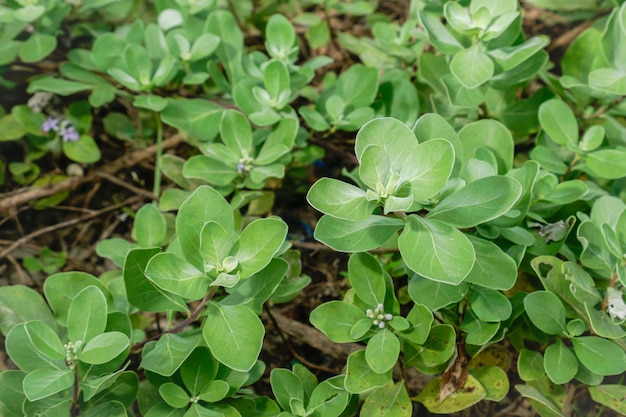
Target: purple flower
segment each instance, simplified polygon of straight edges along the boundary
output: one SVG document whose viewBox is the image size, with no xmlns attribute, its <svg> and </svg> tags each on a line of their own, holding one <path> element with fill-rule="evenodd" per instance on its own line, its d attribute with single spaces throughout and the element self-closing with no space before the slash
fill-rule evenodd
<svg viewBox="0 0 626 417">
<path fill-rule="evenodd" d="M 41 130 L 46 133 L 52 131 L 50 130 L 58 131 L 59 129 L 59 119 L 52 117 L 48 117 L 44 122 L 41 127 Z"/>
<path fill-rule="evenodd" d="M 62 127 L 59 133 L 63 140 L 63 141 L 68 142 L 73 142 L 78 140 L 79 139 L 79 135 L 75 128 L 73 126 L 69 125 L 68 126 Z"/>
</svg>

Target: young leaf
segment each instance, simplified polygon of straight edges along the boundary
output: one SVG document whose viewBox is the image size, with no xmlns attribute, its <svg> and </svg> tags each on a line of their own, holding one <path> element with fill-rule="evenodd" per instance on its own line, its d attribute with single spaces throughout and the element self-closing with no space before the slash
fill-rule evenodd
<svg viewBox="0 0 626 417">
<path fill-rule="evenodd" d="M 448 224 L 437 220 L 423 219 L 415 215 L 409 215 L 407 219 L 406 226 L 398 240 L 398 247 L 407 266 L 413 271 L 431 280 L 458 285 L 469 274 L 475 261 L 475 254 L 473 246 L 465 235 Z"/>
<path fill-rule="evenodd" d="M 365 312 L 355 306 L 339 301 L 330 301 L 319 306 L 312 311 L 309 319 L 312 325 L 321 331 L 332 341 L 338 343 L 346 343 L 354 341 L 351 335 L 351 330 L 354 324 L 360 320 L 367 319 Z"/>
<path fill-rule="evenodd" d="M 262 323 L 255 313 L 248 307 L 239 305 L 230 306 L 209 302 L 207 309 L 206 321 L 203 327 L 202 333 L 206 342 L 216 359 L 225 365 L 235 370 L 244 372 L 250 370 L 255 364 L 262 346 L 262 342 L 265 331 Z"/>
<path fill-rule="evenodd" d="M 322 178 L 311 186 L 307 194 L 307 200 L 309 204 L 319 211 L 339 219 L 352 220 L 364 220 L 371 216 L 373 209 L 377 206 L 377 201 L 370 201 L 366 199 L 366 192 L 357 187 L 333 178 Z"/>
<path fill-rule="evenodd" d="M 165 218 L 161 212 L 157 208 L 155 204 L 146 204 L 139 209 L 135 217 L 135 221 L 133 227 L 133 234 L 138 243 L 143 247 L 150 247 L 161 246 L 165 240 L 167 230 Z"/>
</svg>

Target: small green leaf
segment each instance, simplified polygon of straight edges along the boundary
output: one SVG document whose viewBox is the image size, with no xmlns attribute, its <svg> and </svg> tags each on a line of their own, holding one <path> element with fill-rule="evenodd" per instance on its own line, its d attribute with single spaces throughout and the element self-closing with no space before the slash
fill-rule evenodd
<svg viewBox="0 0 626 417">
<path fill-rule="evenodd" d="M 112 331 L 101 334 L 89 340 L 80 353 L 79 360 L 85 363 L 92 364 L 103 364 L 110 361 L 126 350 L 130 344 L 128 337 L 124 334 L 116 331 Z"/>
<path fill-rule="evenodd" d="M 65 359 L 65 349 L 62 342 L 54 331 L 49 326 L 42 322 L 37 320 L 33 320 L 26 323 L 24 328 L 29 339 L 34 347 L 42 354 L 52 359 L 59 360 Z"/>
<path fill-rule="evenodd" d="M 158 209 L 155 204 L 146 204 L 139 209 L 136 214 L 133 226 L 133 236 L 142 247 L 152 247 L 164 245 L 167 231 L 166 221 L 164 216 Z"/>
<path fill-rule="evenodd" d="M 404 224 L 403 220 L 387 217 L 374 215 L 364 220 L 355 221 L 340 219 L 328 215 L 324 215 L 317 223 L 314 236 L 317 240 L 338 251 L 351 252 L 358 252 L 371 250 L 380 247 L 392 237 Z"/>
<path fill-rule="evenodd" d="M 284 410 L 288 410 L 295 412 L 291 405 L 294 400 L 298 401 L 299 403 L 304 404 L 304 391 L 302 383 L 299 377 L 290 371 L 285 369 L 276 368 L 272 370 L 270 377 L 270 381 L 272 389 L 277 401 Z"/>
<path fill-rule="evenodd" d="M 35 32 L 22 44 L 19 50 L 18 55 L 23 62 L 30 63 L 41 61 L 47 56 L 54 51 L 57 45 L 57 42 L 55 37 L 51 35 Z"/>
<path fill-rule="evenodd" d="M 365 359 L 374 372 L 381 374 L 388 372 L 396 364 L 400 350 L 400 343 L 396 335 L 386 328 L 381 329 L 368 342 L 365 351 Z"/>
<path fill-rule="evenodd" d="M 626 149 L 620 148 L 615 149 L 601 149 L 590 153 L 585 157 L 586 171 L 592 175 L 600 178 L 609 179 L 616 179 L 626 177 L 626 167 L 621 163 L 626 157 Z"/>
<path fill-rule="evenodd" d="M 81 135 L 77 141 L 63 141 L 63 152 L 68 158 L 74 161 L 84 163 L 94 163 L 100 160 L 101 156 L 100 150 L 94 139 L 90 136 L 85 135 Z"/>
<path fill-rule="evenodd" d="M 608 375 L 616 375 L 620 374 L 626 370 L 626 354 L 623 349 L 612 341 L 595 336 L 585 336 L 571 339 L 575 354 L 583 365 L 592 372 L 605 376 Z"/>
<path fill-rule="evenodd" d="M 185 361 L 180 368 L 180 373 L 184 384 L 192 395 L 199 395 L 203 388 L 210 384 L 217 374 L 219 363 L 213 356 L 208 348 L 203 346 L 198 346 L 193 352 Z"/>
<path fill-rule="evenodd" d="M 209 281 L 203 272 L 198 270 L 191 264 L 171 253 L 158 253 L 148 262 L 145 272 L 146 277 L 162 289 L 166 291 L 180 296 L 187 299 L 198 300 L 204 297 L 209 285 Z"/>
<path fill-rule="evenodd" d="M 133 106 L 153 111 L 158 113 L 164 110 L 168 104 L 168 100 L 162 97 L 152 94 L 147 95 L 142 95 L 136 96 L 133 100 Z"/>
<path fill-rule="evenodd" d="M 505 295 L 498 291 L 478 286 L 474 286 L 470 294 L 470 305 L 473 311 L 480 320 L 488 322 L 494 322 L 505 321 L 510 317 L 512 310 L 511 304 Z"/>
<path fill-rule="evenodd" d="M 239 261 L 239 269 L 242 279 L 247 278 L 259 271 L 269 264 L 271 260 L 284 243 L 287 233 L 287 225 L 280 218 L 269 218 L 259 219 L 255 220 L 246 227 L 233 247 L 230 254 Z"/>
<path fill-rule="evenodd" d="M 0 332 L 6 336 L 11 328 L 18 324 L 33 320 L 38 320 L 44 323 L 49 327 L 56 328 L 56 323 L 48 306 L 41 295 L 36 291 L 28 287 L 21 285 L 0 286 L 0 309 L 3 313 L 0 316 Z"/>
<path fill-rule="evenodd" d="M 523 381 L 531 381 L 539 378 L 545 374 L 542 355 L 538 352 L 526 349 L 521 349 L 517 363 L 518 374 Z"/>
<path fill-rule="evenodd" d="M 542 331 L 551 335 L 557 335 L 566 331 L 565 313 L 565 309 L 559 298 L 551 292 L 547 291 L 536 291 L 527 295 L 524 299 L 524 307 L 528 316 L 533 324 Z"/>
<path fill-rule="evenodd" d="M 386 291 L 385 281 L 382 266 L 374 256 L 364 252 L 352 254 L 348 262 L 348 275 L 350 283 L 356 294 L 367 306 L 374 307 L 384 303 Z"/>
<path fill-rule="evenodd" d="M 487 82 L 493 75 L 495 71 L 495 67 L 493 62 L 483 50 L 481 44 L 475 44 L 469 48 L 461 50 L 455 54 L 450 63 L 450 71 L 463 86 L 469 89 L 475 88 Z"/>
<path fill-rule="evenodd" d="M 354 324 L 360 320 L 367 319 L 365 312 L 355 306 L 339 301 L 330 301 L 319 306 L 312 311 L 309 319 L 312 325 L 321 331 L 332 341 L 338 343 L 346 343 L 354 341 L 351 335 L 351 330 Z"/>
<path fill-rule="evenodd" d="M 199 337 L 183 337 L 173 334 L 166 334 L 160 337 L 158 341 L 154 343 L 154 347 L 142 356 L 141 366 L 145 369 L 167 377 L 173 375 L 176 371 L 191 354 L 196 347 L 201 342 Z"/>
<path fill-rule="evenodd" d="M 624 400 L 626 397 L 626 386 L 619 384 L 609 385 L 592 386 L 588 387 L 590 393 L 593 400 L 599 403 L 607 406 L 621 414 L 626 414 L 626 403 Z"/>
<path fill-rule="evenodd" d="M 554 384 L 563 384 L 573 379 L 578 370 L 578 360 L 572 351 L 559 339 L 557 341 L 546 348 L 543 360 L 545 370 L 547 375 Z"/>
<path fill-rule="evenodd" d="M 440 401 L 440 390 L 441 378 L 433 378 L 424 389 L 415 399 L 423 404 L 431 413 L 444 414 L 448 414 L 457 412 L 466 409 L 482 400 L 487 394 L 481 383 L 472 375 L 468 375 L 467 379 L 462 389 L 447 397 L 442 401 Z"/>
<path fill-rule="evenodd" d="M 392 368 L 384 373 L 378 373 L 374 372 L 365 359 L 365 350 L 357 350 L 349 355 L 347 361 L 345 383 L 345 389 L 349 392 L 355 394 L 360 394 L 368 392 L 377 387 L 386 385 L 392 381 Z"/>
<path fill-rule="evenodd" d="M 374 201 L 368 201 L 366 198 L 366 192 L 357 187 L 333 178 L 322 178 L 312 185 L 307 194 L 307 200 L 311 206 L 324 213 L 340 219 L 351 220 L 365 220 L 371 215 L 378 202 Z"/>
<path fill-rule="evenodd" d="M 413 407 L 403 381 L 399 383 L 378 388 L 367 397 L 361 411 L 361 417 L 410 417 L 413 413 Z"/>
<path fill-rule="evenodd" d="M 159 393 L 166 403 L 172 407 L 177 408 L 184 408 L 189 404 L 190 398 L 184 389 L 172 382 L 167 382 L 159 387 Z"/>
<path fill-rule="evenodd" d="M 539 120 L 542 127 L 554 142 L 562 146 L 573 147 L 577 145 L 578 141 L 578 124 L 573 112 L 566 103 L 558 99 L 551 99 L 541 105 L 539 109 Z"/>
</svg>

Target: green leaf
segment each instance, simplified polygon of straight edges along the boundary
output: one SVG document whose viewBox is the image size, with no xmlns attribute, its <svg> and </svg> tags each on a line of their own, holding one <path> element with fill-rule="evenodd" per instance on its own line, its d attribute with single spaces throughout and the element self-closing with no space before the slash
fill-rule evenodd
<svg viewBox="0 0 626 417">
<path fill-rule="evenodd" d="M 524 299 L 524 307 L 527 314 L 533 324 L 544 333 L 552 335 L 558 335 L 566 331 L 565 314 L 565 309 L 559 298 L 551 292 L 539 290 L 529 294 Z"/>
<path fill-rule="evenodd" d="M 74 373 L 70 370 L 40 369 L 28 373 L 23 381 L 24 393 L 30 402 L 33 402 L 48 397 L 72 387 L 74 380 Z"/>
<path fill-rule="evenodd" d="M 220 125 L 220 134 L 223 142 L 231 151 L 239 156 L 242 156 L 242 151 L 250 151 L 253 145 L 252 132 L 248 120 L 242 113 L 231 110 L 224 111 Z"/>
<path fill-rule="evenodd" d="M 359 64 L 354 64 L 340 75 L 335 86 L 335 94 L 339 95 L 343 100 L 346 108 L 351 106 L 354 108 L 364 107 L 370 105 L 374 99 L 378 90 L 378 77 L 379 73 L 377 68 L 369 67 Z"/>
<path fill-rule="evenodd" d="M 419 305 L 423 305 L 434 311 L 451 304 L 459 302 L 465 296 L 469 289 L 469 285 L 465 283 L 457 284 L 453 284 L 435 281 L 420 276 L 416 274 L 409 279 L 408 292 L 411 299 Z"/>
<path fill-rule="evenodd" d="M 133 226 L 133 236 L 142 247 L 153 247 L 162 245 L 164 242 L 166 237 L 167 229 L 165 218 L 161 212 L 158 209 L 155 204 L 146 204 L 139 209 L 136 214 Z"/>
<path fill-rule="evenodd" d="M 208 402 L 216 402 L 220 401 L 226 397 L 231 389 L 230 385 L 226 381 L 220 380 L 213 380 L 202 389 L 199 396 L 201 400 Z"/>
<path fill-rule="evenodd" d="M 285 94 L 289 95 L 290 91 L 289 87 L 290 81 L 289 73 L 284 63 L 277 60 L 273 60 L 268 63 L 263 72 L 264 84 L 267 91 L 276 104 L 274 108 L 282 108 L 286 103 L 285 99 L 281 97 Z"/>
<path fill-rule="evenodd" d="M 115 358 L 127 349 L 131 343 L 125 334 L 115 331 L 107 332 L 94 337 L 84 346 L 79 356 L 79 360 L 85 363 L 92 364 L 103 364 L 110 361 Z"/>
<path fill-rule="evenodd" d="M 487 394 L 481 383 L 472 375 L 468 375 L 467 379 L 462 389 L 446 397 L 442 402 L 440 399 L 440 390 L 441 378 L 433 378 L 424 389 L 415 399 L 423 404 L 431 413 L 444 414 L 455 413 L 470 407 L 485 398 Z"/>
<path fill-rule="evenodd" d="M 214 139 L 218 132 L 223 110 L 223 107 L 206 100 L 200 99 L 168 99 L 169 103 L 160 115 L 163 122 L 178 129 L 188 132 L 191 136 L 203 142 L 209 142 Z"/>
<path fill-rule="evenodd" d="M 255 220 L 246 227 L 233 247 L 230 254 L 239 261 L 239 269 L 242 279 L 247 278 L 266 267 L 285 241 L 287 233 L 287 225 L 280 218 L 268 218 Z M 258 238 L 263 235 L 263 239 Z"/>
<path fill-rule="evenodd" d="M 464 160 L 467 161 L 471 158 L 475 158 L 478 150 L 484 148 L 492 151 L 496 158 L 498 166 L 498 174 L 503 175 L 511 171 L 513 163 L 514 151 L 514 140 L 507 126 L 495 120 L 483 119 L 465 125 L 459 132 L 458 135 L 462 145 L 462 155 Z"/>
<path fill-rule="evenodd" d="M 365 359 L 365 350 L 357 350 L 349 355 L 347 361 L 345 381 L 345 388 L 349 393 L 360 394 L 368 392 L 378 387 L 386 385 L 392 381 L 392 369 L 384 373 L 378 373 L 374 372 Z"/>
<path fill-rule="evenodd" d="M 157 113 L 162 111 L 168 104 L 168 100 L 162 97 L 151 94 L 143 95 L 135 96 L 132 103 L 134 107 L 136 107 L 150 110 Z"/>
<path fill-rule="evenodd" d="M 168 377 L 174 374 L 193 351 L 200 342 L 200 337 L 183 337 L 173 334 L 165 334 L 158 339 L 151 350 L 143 355 L 141 365 L 146 370 L 154 372 L 160 375 Z"/>
<path fill-rule="evenodd" d="M 495 69 L 493 62 L 483 50 L 481 44 L 475 44 L 469 48 L 461 50 L 455 54 L 450 63 L 450 71 L 463 86 L 469 89 L 475 88 L 487 82 L 493 76 Z"/>
<path fill-rule="evenodd" d="M 364 220 L 370 217 L 378 202 L 366 200 L 366 192 L 357 187 L 336 179 L 330 178 L 322 178 L 311 186 L 307 194 L 307 200 L 312 207 L 324 213 L 340 219 L 351 220 Z"/>
<path fill-rule="evenodd" d="M 120 376 L 134 374 L 132 371 L 125 371 L 121 370 L 112 374 L 107 374 L 101 377 L 84 380 L 80 383 L 80 387 L 83 392 L 83 400 L 88 401 L 92 399 L 95 395 L 107 389 L 117 382 Z"/>
<path fill-rule="evenodd" d="M 471 373 L 485 389 L 486 393 L 485 399 L 493 401 L 502 401 L 507 395 L 510 388 L 509 379 L 505 371 L 498 366 L 484 366 L 470 371 Z"/>
<path fill-rule="evenodd" d="M 54 51 L 57 45 L 57 42 L 55 37 L 51 35 L 35 32 L 22 44 L 18 52 L 18 56 L 23 62 L 30 63 L 41 61 L 47 56 Z"/>
<path fill-rule="evenodd" d="M 354 324 L 360 320 L 367 319 L 365 312 L 355 306 L 339 301 L 334 300 L 323 304 L 314 309 L 311 313 L 309 319 L 312 325 L 321 331 L 332 341 L 338 343 L 344 343 L 353 342 L 354 340 L 351 336 L 351 330 Z"/>
<path fill-rule="evenodd" d="M 94 163 L 100 160 L 101 156 L 100 150 L 94 139 L 92 137 L 85 135 L 81 135 L 77 141 L 64 141 L 62 146 L 64 154 L 70 159 L 76 162 L 87 163 Z"/>
<path fill-rule="evenodd" d="M 206 223 L 210 221 L 214 221 L 221 225 L 230 234 L 234 229 L 234 219 L 232 209 L 228 203 L 217 191 L 210 187 L 206 186 L 201 186 L 195 190 L 181 206 L 176 219 L 176 229 L 182 252 L 188 261 L 200 270 L 204 270 L 204 262 L 200 253 L 200 236 L 199 232 Z"/>
<path fill-rule="evenodd" d="M 471 271 L 465 279 L 464 282 L 475 284 L 495 290 L 508 290 L 513 287 L 517 279 L 517 265 L 514 259 L 512 258 L 497 245 L 490 241 L 469 235 L 467 235 L 475 250 L 476 260 Z"/>
<path fill-rule="evenodd" d="M 521 349 L 517 363 L 518 374 L 523 381 L 531 381 L 539 378 L 545 375 L 542 355 L 538 352 L 526 349 Z"/>
<path fill-rule="evenodd" d="M 488 343 L 497 333 L 500 327 L 500 322 L 486 322 L 478 318 L 472 311 L 467 311 L 459 328 L 459 329 L 467 333 L 465 340 L 468 345 L 482 346 Z"/>
<path fill-rule="evenodd" d="M 131 249 L 126 256 L 123 270 L 124 282 L 129 303 L 135 307 L 148 312 L 177 311 L 188 311 L 188 307 L 180 296 L 169 293 L 159 287 L 145 276 L 144 271 L 151 258 L 160 252 L 159 248 L 141 249 Z"/>
<path fill-rule="evenodd" d="M 415 136 L 411 130 L 403 123 L 393 118 L 381 118 L 372 120 L 364 125 L 357 134 L 355 145 L 355 152 L 358 160 L 360 161 L 367 145 L 376 145 L 383 149 L 384 153 L 389 156 L 389 163 L 392 169 L 398 170 L 406 165 L 412 149 L 416 148 L 418 144 Z"/>
<path fill-rule="evenodd" d="M 237 371 L 249 371 L 255 364 L 262 346 L 262 342 L 265 331 L 262 323 L 255 313 L 248 307 L 239 305 L 231 306 L 218 304 L 210 301 L 207 307 L 207 316 L 202 333 L 206 342 L 216 359 L 225 365 Z"/>
<path fill-rule="evenodd" d="M 199 346 L 193 352 L 185 361 L 180 368 L 180 373 L 184 384 L 192 395 L 199 395 L 202 390 L 214 379 L 217 373 L 219 364 L 212 355 L 207 347 Z"/>
<path fill-rule="evenodd" d="M 26 323 L 21 323 L 12 328 L 9 332 L 5 343 L 6 351 L 13 363 L 23 371 L 28 372 L 39 369 L 50 369 L 52 368 L 61 370 L 65 368 L 65 364 L 64 360 L 58 359 L 53 359 L 41 352 L 34 344 L 31 337 L 26 329 Z"/>
<path fill-rule="evenodd" d="M 221 225 L 213 221 L 208 221 L 203 227 L 200 233 L 200 252 L 205 264 L 205 269 L 210 266 L 215 267 L 222 262 L 232 248 L 234 242 L 232 234 L 228 234 Z"/>
<path fill-rule="evenodd" d="M 367 397 L 360 413 L 361 417 L 411 417 L 413 410 L 412 404 L 403 382 L 378 388 Z"/>
<path fill-rule="evenodd" d="M 365 351 L 365 358 L 368 364 L 375 373 L 383 374 L 391 370 L 397 361 L 400 350 L 400 343 L 396 335 L 386 328 L 383 328 L 376 333 L 368 342 Z"/>
<path fill-rule="evenodd" d="M 278 55 L 273 57 L 279 59 L 284 59 L 296 42 L 296 33 L 290 21 L 280 14 L 275 14 L 270 17 L 267 23 L 265 30 L 266 42 L 273 45 Z M 272 48 L 268 46 L 268 51 L 273 52 Z"/>
<path fill-rule="evenodd" d="M 288 370 L 277 368 L 272 370 L 270 377 L 271 386 L 276 400 L 284 410 L 295 412 L 292 407 L 292 402 L 296 401 L 303 405 L 305 401 L 304 390 L 300 377 Z"/>
<path fill-rule="evenodd" d="M 385 281 L 382 266 L 375 257 L 365 252 L 351 254 L 348 263 L 348 276 L 350 283 L 356 294 L 367 306 L 374 307 L 384 303 L 386 291 Z"/>
<path fill-rule="evenodd" d="M 22 404 L 26 399 L 23 390 L 23 380 L 26 374 L 24 372 L 15 370 L 5 370 L 0 375 L 0 409 L 3 413 L 3 417 L 22 417 L 24 414 L 22 410 Z"/>
<path fill-rule="evenodd" d="M 626 7 L 622 4 L 619 8 L 615 7 L 610 16 L 603 34 L 601 46 L 608 63 L 622 72 L 626 72 L 626 64 L 623 62 L 622 58 L 626 52 L 626 28 L 624 22 L 626 22 Z"/>
<path fill-rule="evenodd" d="M 623 349 L 612 341 L 595 336 L 585 336 L 571 339 L 575 354 L 583 365 L 592 372 L 605 376 L 608 375 L 616 375 L 620 374 L 626 370 L 626 354 Z"/>
<path fill-rule="evenodd" d="M 598 178 L 611 179 L 616 179 L 626 177 L 626 168 L 622 162 L 626 156 L 626 149 L 620 148 L 615 149 L 601 149 L 587 154 L 585 158 L 586 167 L 585 171 Z"/>
<path fill-rule="evenodd" d="M 470 272 L 475 261 L 475 254 L 473 246 L 465 235 L 448 224 L 437 220 L 424 219 L 414 215 L 407 216 L 406 226 L 398 240 L 398 247 L 407 266 L 413 271 L 431 280 L 452 284 L 459 284 Z"/>
<path fill-rule="evenodd" d="M 593 400 L 610 408 L 622 414 L 626 414 L 626 403 L 623 398 L 626 398 L 626 386 L 619 384 L 609 385 L 592 386 L 588 387 L 590 393 Z"/>
<path fill-rule="evenodd" d="M 205 58 L 212 54 L 218 46 L 221 41 L 219 37 L 213 34 L 209 33 L 204 33 L 196 38 L 191 48 L 190 53 L 190 61 L 197 61 Z"/>
<path fill-rule="evenodd" d="M 73 299 L 69 307 L 67 323 L 69 337 L 71 341 L 76 342 L 81 341 L 85 343 L 104 332 L 106 325 L 108 311 L 106 298 L 100 289 L 95 286 L 89 286 L 78 293 Z"/>
<path fill-rule="evenodd" d="M 496 322 L 508 320 L 512 312 L 512 308 L 511 304 L 506 296 L 500 292 L 492 289 L 482 288 L 479 286 L 473 286 L 469 299 L 472 310 L 480 320 L 488 322 Z"/>
<path fill-rule="evenodd" d="M 0 286 L 0 311 L 3 311 L 0 315 L 0 332 L 6 336 L 11 328 L 18 324 L 33 320 L 38 320 L 44 323 L 49 327 L 56 329 L 56 323 L 48 306 L 41 295 L 36 291 L 28 287 L 21 285 Z"/>
<path fill-rule="evenodd" d="M 572 147 L 576 146 L 578 142 L 578 124 L 573 112 L 566 103 L 558 99 L 551 99 L 544 103 L 540 106 L 538 116 L 542 127 L 552 140 L 558 144 L 563 146 Z"/>
<path fill-rule="evenodd" d="M 185 408 L 189 404 L 190 400 L 189 396 L 184 389 L 174 383 L 170 382 L 167 382 L 159 387 L 159 393 L 166 403 L 172 407 L 177 408 Z"/>
<path fill-rule="evenodd" d="M 209 281 L 203 272 L 184 260 L 171 253 L 158 253 L 148 262 L 145 272 L 145 276 L 159 287 L 164 290 L 190 300 L 198 300 L 204 297 L 209 285 Z"/>
<path fill-rule="evenodd" d="M 479 179 L 454 192 L 448 196 L 431 211 L 426 217 L 431 220 L 437 220 L 458 228 L 468 228 L 498 218 L 510 210 L 522 195 L 522 187 L 518 181 L 510 177 L 492 176 Z"/>
<path fill-rule="evenodd" d="M 37 320 L 26 322 L 24 329 L 32 345 L 39 353 L 44 355 L 53 360 L 61 360 L 65 359 L 65 349 L 62 342 L 54 331 L 46 324 Z"/>
<path fill-rule="evenodd" d="M 552 399 L 552 395 L 548 397 L 535 387 L 527 385 L 515 385 L 515 387 L 524 397 L 528 398 L 532 401 L 535 406 L 540 405 L 545 415 L 550 416 L 564 417 L 565 415 L 561 412 L 560 407 L 557 406 Z"/>
<path fill-rule="evenodd" d="M 340 219 L 328 215 L 324 215 L 318 222 L 316 226 L 314 235 L 315 239 L 338 251 L 351 252 L 358 252 L 371 250 L 380 247 L 392 237 L 404 224 L 403 220 L 387 217 L 374 215 L 364 220 L 355 221 Z"/>
<path fill-rule="evenodd" d="M 543 360 L 544 367 L 547 375 L 552 382 L 560 385 L 568 382 L 574 378 L 578 370 L 578 360 L 572 351 L 558 338 L 557 341 L 546 348 Z"/>
<path fill-rule="evenodd" d="M 414 201 L 419 202 L 428 203 L 430 198 L 436 195 L 445 185 L 449 178 L 453 168 L 455 157 L 454 150 L 450 142 L 444 139 L 431 139 L 421 144 L 413 151 L 407 151 L 411 162 L 401 166 L 400 171 L 401 182 L 407 181 L 408 191 Z M 400 191 L 402 192 L 404 188 L 403 186 Z"/>
</svg>

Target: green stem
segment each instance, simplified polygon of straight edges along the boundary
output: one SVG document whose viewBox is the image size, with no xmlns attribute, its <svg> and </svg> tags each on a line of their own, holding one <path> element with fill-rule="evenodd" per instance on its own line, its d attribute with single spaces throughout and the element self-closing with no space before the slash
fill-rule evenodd
<svg viewBox="0 0 626 417">
<path fill-rule="evenodd" d="M 157 130 L 157 149 L 155 157 L 155 170 L 154 177 L 153 194 L 158 198 L 160 194 L 161 180 L 161 160 L 163 149 L 163 129 L 162 124 L 159 113 L 155 113 L 155 117 Z"/>
</svg>

